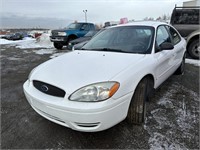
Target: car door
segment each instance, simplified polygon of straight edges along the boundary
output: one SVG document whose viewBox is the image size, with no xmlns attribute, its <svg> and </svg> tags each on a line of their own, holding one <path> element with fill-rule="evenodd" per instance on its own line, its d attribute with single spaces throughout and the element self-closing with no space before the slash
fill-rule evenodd
<svg viewBox="0 0 200 150">
<path fill-rule="evenodd" d="M 163 82 L 172 74 L 173 74 L 174 70 L 175 60 L 175 54 L 176 48 L 175 48 L 171 50 L 159 50 L 160 45 L 165 42 L 167 42 L 172 43 L 170 35 L 167 30 L 165 26 L 163 25 L 162 25 L 157 28 L 155 45 L 155 54 L 154 54 L 156 59 L 157 59 L 156 76 L 158 81 L 158 85 L 159 85 Z"/>
<path fill-rule="evenodd" d="M 183 50 L 185 50 L 185 46 L 184 41 L 181 41 L 181 38 L 177 31 L 172 27 L 167 25 L 166 27 L 171 37 L 172 41 L 172 42 L 174 45 L 175 64 L 176 68 L 178 64 L 179 65 L 181 62 L 185 51 Z"/>
<path fill-rule="evenodd" d="M 82 37 L 87 33 L 89 33 L 87 32 L 91 29 L 90 28 L 89 24 L 83 24 L 80 30 L 80 34 L 79 32 L 80 37 Z"/>
</svg>

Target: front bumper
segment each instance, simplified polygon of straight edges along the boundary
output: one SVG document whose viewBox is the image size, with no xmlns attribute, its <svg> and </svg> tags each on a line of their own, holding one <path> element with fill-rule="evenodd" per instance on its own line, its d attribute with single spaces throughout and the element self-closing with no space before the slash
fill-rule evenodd
<svg viewBox="0 0 200 150">
<path fill-rule="evenodd" d="M 61 42 L 66 43 L 68 41 L 68 37 L 66 36 L 67 37 L 63 36 L 50 36 L 50 41 L 53 42 Z"/>
<path fill-rule="evenodd" d="M 37 90 L 32 84 L 32 83 L 27 80 L 23 86 L 25 95 L 28 101 L 34 110 L 39 114 L 47 119 L 56 123 L 70 128 L 75 130 L 89 132 L 101 131 L 109 128 L 120 122 L 126 118 L 129 106 L 130 101 L 132 96 L 132 92 L 118 99 L 110 99 L 105 101 L 99 102 L 74 102 L 67 99 L 68 95 L 64 98 L 60 98 L 52 96 L 47 95 Z"/>
</svg>

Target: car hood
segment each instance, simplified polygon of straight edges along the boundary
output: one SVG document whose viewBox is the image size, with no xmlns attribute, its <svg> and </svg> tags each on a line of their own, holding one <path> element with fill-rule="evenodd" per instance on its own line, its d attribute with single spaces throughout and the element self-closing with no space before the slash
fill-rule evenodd
<svg viewBox="0 0 200 150">
<path fill-rule="evenodd" d="M 119 74 L 122 71 L 128 67 L 137 63 L 141 59 L 146 55 L 140 54 L 121 53 L 111 52 L 89 51 L 76 51 L 78 50 L 67 53 L 61 56 L 48 61 L 37 67 L 33 72 L 29 80 L 38 80 L 58 87 L 65 90 L 66 94 L 70 94 L 76 90 L 84 86 L 94 83 L 108 81 L 112 80 L 112 78 Z"/>
</svg>

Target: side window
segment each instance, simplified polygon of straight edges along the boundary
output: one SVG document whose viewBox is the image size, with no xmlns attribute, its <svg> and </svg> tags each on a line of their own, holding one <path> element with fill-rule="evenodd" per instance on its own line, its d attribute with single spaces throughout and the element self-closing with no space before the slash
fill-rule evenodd
<svg viewBox="0 0 200 150">
<path fill-rule="evenodd" d="M 170 42 L 171 44 L 171 40 L 169 35 L 165 27 L 163 26 L 159 26 L 157 30 L 157 31 L 156 35 L 157 33 L 156 38 L 156 43 L 158 47 L 163 43 L 166 42 Z"/>
<path fill-rule="evenodd" d="M 171 27 L 168 26 L 168 28 L 172 38 L 172 43 L 175 45 L 181 41 L 181 37 L 179 35 L 176 30 L 175 30 Z"/>
<path fill-rule="evenodd" d="M 90 29 L 89 24 L 82 24 L 84 25 L 80 28 L 87 31 Z"/>
<path fill-rule="evenodd" d="M 90 30 L 95 30 L 94 25 L 90 24 Z"/>
</svg>

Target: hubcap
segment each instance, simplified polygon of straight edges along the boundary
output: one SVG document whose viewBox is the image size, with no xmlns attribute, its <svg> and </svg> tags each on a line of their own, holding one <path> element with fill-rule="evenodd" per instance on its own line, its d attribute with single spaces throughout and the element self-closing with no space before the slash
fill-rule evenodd
<svg viewBox="0 0 200 150">
<path fill-rule="evenodd" d="M 200 44 L 197 49 L 198 51 L 199 53 L 200 51 Z"/>
<path fill-rule="evenodd" d="M 193 46 L 192 53 L 197 57 L 199 57 L 200 53 L 200 46 L 198 42 L 197 44 Z"/>
</svg>

